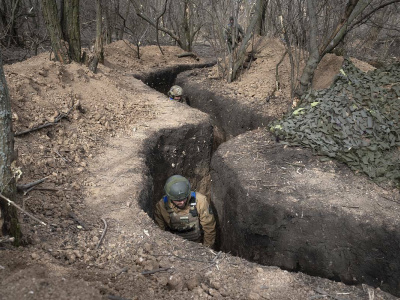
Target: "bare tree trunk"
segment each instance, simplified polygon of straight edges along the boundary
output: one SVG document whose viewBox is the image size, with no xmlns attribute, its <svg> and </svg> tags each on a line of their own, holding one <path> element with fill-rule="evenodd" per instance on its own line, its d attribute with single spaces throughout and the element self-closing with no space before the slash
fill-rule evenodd
<svg viewBox="0 0 400 300">
<path fill-rule="evenodd" d="M 167 6 L 168 0 L 165 0 L 163 11 L 157 16 L 156 21 L 156 32 L 157 44 L 159 48 L 162 55 L 164 55 L 164 53 L 160 45 L 159 40 L 159 34 L 158 30 L 159 26 L 159 21 L 161 17 L 165 14 Z"/>
<path fill-rule="evenodd" d="M 117 38 L 118 40 L 122 40 L 124 36 L 125 29 L 127 26 L 126 22 L 126 18 L 129 16 L 130 12 L 130 2 L 128 1 L 126 5 L 125 17 L 123 17 L 119 11 L 116 11 L 117 15 L 118 16 L 119 16 L 122 21 L 121 23 L 120 21 L 119 28 Z"/>
<path fill-rule="evenodd" d="M 182 26 L 184 30 L 184 34 L 185 48 L 186 48 L 188 52 L 191 52 L 192 51 L 192 47 L 190 29 L 190 25 L 189 27 L 190 19 L 190 4 L 188 0 L 185 0 L 184 3 L 184 13 L 183 22 Z"/>
<path fill-rule="evenodd" d="M 122 31 L 122 35 L 123 33 L 124 28 L 121 28 L 121 26 L 119 26 L 119 22 L 117 22 L 118 17 L 120 13 L 120 0 L 115 0 L 114 3 L 115 1 L 114 9 L 112 10 L 109 7 L 108 11 L 112 11 L 112 24 L 114 30 L 113 30 L 115 34 L 115 38 L 118 40 L 122 40 L 121 33 L 121 29 Z"/>
<path fill-rule="evenodd" d="M 256 28 L 256 33 L 262 36 L 265 34 L 265 23 L 267 7 L 269 0 L 265 0 L 260 2 L 261 7 L 259 8 L 255 8 L 260 11 L 261 11 L 261 14 L 258 22 Z"/>
<path fill-rule="evenodd" d="M 108 44 L 112 43 L 112 37 L 113 31 L 112 26 L 113 22 L 115 27 L 116 25 L 115 20 L 116 22 L 117 17 L 114 17 L 114 14 L 119 15 L 119 9 L 116 7 L 112 7 L 112 9 L 109 5 L 105 5 L 102 9 L 102 14 L 104 17 L 104 26 L 103 43 Z M 118 30 L 114 27 L 116 37 L 117 37 L 118 40 Z M 114 22 L 111 21 L 111 15 L 113 15 L 112 20 L 113 18 Z"/>
<path fill-rule="evenodd" d="M 293 98 L 294 94 L 295 85 L 294 78 L 295 67 L 291 43 L 288 35 L 287 30 L 286 20 L 280 19 L 282 20 L 283 34 L 284 39 L 285 43 L 286 53 L 288 54 L 290 62 L 291 70 L 290 80 L 291 86 L 291 99 Z M 276 0 L 279 15 L 283 17 L 281 1 L 280 0 Z M 288 10 L 288 14 L 290 17 L 291 13 L 292 7 L 293 6 L 289 5 Z"/>
<path fill-rule="evenodd" d="M 0 1 L 0 28 L 4 29 L 7 28 L 7 8 L 6 1 Z"/>
<path fill-rule="evenodd" d="M 64 0 L 56 0 L 56 3 L 58 14 L 57 14 L 59 22 L 60 22 L 61 27 L 63 27 L 64 19 Z M 65 37 L 62 38 L 65 39 Z"/>
<path fill-rule="evenodd" d="M 241 45 L 237 53 L 237 57 L 233 65 L 231 74 L 229 74 L 228 82 L 232 82 L 236 77 L 239 69 L 243 64 L 244 61 L 246 57 L 246 53 L 247 45 L 255 30 L 256 26 L 258 23 L 259 19 L 261 16 L 261 11 L 255 9 L 255 13 L 245 33 L 245 35 L 241 43 Z M 255 8 L 261 7 L 261 3 L 259 3 L 265 1 L 263 0 L 257 0 L 256 5 L 255 3 Z"/>
<path fill-rule="evenodd" d="M 58 16 L 57 8 L 56 4 L 54 0 L 41 0 L 42 10 L 43 16 L 50 36 L 52 47 L 53 52 L 56 60 L 62 63 L 66 64 L 70 63 L 68 52 L 68 45 L 64 41 L 62 35 L 62 31 Z"/>
<path fill-rule="evenodd" d="M 0 29 L 2 29 L 2 32 L 0 32 L 1 40 L 6 47 L 10 47 L 12 43 L 13 44 L 20 45 L 20 39 L 18 35 L 18 31 L 17 16 L 21 9 L 20 0 L 14 0 L 8 1 L 2 0 L 0 3 Z"/>
<path fill-rule="evenodd" d="M 0 131 L 0 193 L 15 203 L 16 195 L 16 184 L 15 179 L 12 173 L 11 166 L 14 156 L 14 140 L 12 128 L 12 124 L 11 103 L 4 73 L 1 52 L 0 53 Z M 15 244 L 18 245 L 20 243 L 21 235 L 18 219 L 17 212 L 14 206 L 10 206 L 2 199 L 0 199 L 1 220 L 2 218 L 3 222 L 0 235 L 5 234 L 15 237 Z"/>
<path fill-rule="evenodd" d="M 102 26 L 102 13 L 101 0 L 96 0 L 96 40 L 94 50 L 95 50 L 95 54 L 99 62 L 103 64 L 104 62 L 104 51 L 103 47 Z"/>
<path fill-rule="evenodd" d="M 64 0 L 63 30 L 64 36 L 69 45 L 69 57 L 74 61 L 80 63 L 81 61 L 81 43 L 80 32 L 79 9 L 79 0 Z"/>
<path fill-rule="evenodd" d="M 12 42 L 16 44 L 19 44 L 19 41 L 16 27 L 16 13 L 19 8 L 19 6 L 20 0 L 16 0 L 15 2 L 12 2 L 12 7 L 10 19 L 8 26 L 8 47 L 10 46 Z"/>
<path fill-rule="evenodd" d="M 310 55 L 301 77 L 300 80 L 300 84 L 296 92 L 299 96 L 303 95 L 308 88 L 312 81 L 314 73 L 321 59 L 319 54 L 317 40 L 317 17 L 315 9 L 315 4 L 314 0 L 307 0 L 308 14 L 310 24 L 309 25 L 310 38 L 309 44 L 310 50 Z"/>
</svg>

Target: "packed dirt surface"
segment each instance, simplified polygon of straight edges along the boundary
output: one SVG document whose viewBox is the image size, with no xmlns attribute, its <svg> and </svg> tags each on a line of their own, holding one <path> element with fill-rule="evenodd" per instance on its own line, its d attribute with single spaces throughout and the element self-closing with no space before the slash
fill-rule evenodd
<svg viewBox="0 0 400 300">
<path fill-rule="evenodd" d="M 145 155 L 148 138 L 163 130 L 210 123 L 206 114 L 182 104 L 168 101 L 166 96 L 151 89 L 131 76 L 131 72 L 148 72 L 174 65 L 200 63 L 191 57 L 177 58 L 183 51 L 175 47 L 163 47 L 164 56 L 155 45 L 142 48 L 142 57 L 138 59 L 132 45 L 119 41 L 106 47 L 105 64 L 100 66 L 96 75 L 83 66 L 77 64 L 63 65 L 49 60 L 49 52 L 22 62 L 4 66 L 12 104 L 16 149 L 18 153 L 17 165 L 23 173 L 17 184 L 23 185 L 44 178 L 44 182 L 18 194 L 18 200 L 23 208 L 48 225 L 44 226 L 21 213 L 20 217 L 25 245 L 15 248 L 7 243 L 0 244 L 0 299 L 248 299 L 315 299 L 319 298 L 350 299 L 395 299 L 395 297 L 366 285 L 351 286 L 299 273 L 290 273 L 275 267 L 257 265 L 229 254 L 206 248 L 199 244 L 182 240 L 170 233 L 159 230 L 147 213 L 143 211 L 139 199 L 151 199 L 154 189 L 162 190 L 161 186 L 152 186 Z M 240 81 L 231 85 L 251 96 L 260 93 L 259 98 L 270 95 L 276 60 L 269 60 L 270 56 L 279 57 L 280 45 L 271 42 L 264 50 L 268 55 L 250 72 L 261 73 L 241 77 Z M 23 131 L 56 121 L 53 125 L 27 133 Z M 221 93 L 231 93 L 233 88 L 220 84 Z M 334 77 L 333 72 L 320 77 Z M 287 88 L 281 91 L 287 98 Z M 264 88 L 263 82 L 270 84 Z"/>
</svg>

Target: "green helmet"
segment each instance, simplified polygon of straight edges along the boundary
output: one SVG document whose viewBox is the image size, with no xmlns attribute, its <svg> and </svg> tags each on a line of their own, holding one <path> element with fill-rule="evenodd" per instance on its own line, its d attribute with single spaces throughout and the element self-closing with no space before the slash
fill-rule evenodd
<svg viewBox="0 0 400 300">
<path fill-rule="evenodd" d="M 166 182 L 164 188 L 166 194 L 171 201 L 178 201 L 182 200 L 186 198 L 190 195 L 191 191 L 190 192 L 191 187 L 189 181 L 184 177 L 180 175 L 174 175 L 170 177 L 169 177 Z"/>
<path fill-rule="evenodd" d="M 168 96 L 173 98 L 174 97 L 178 97 L 183 95 L 183 90 L 180 86 L 176 85 L 175 85 L 171 87 L 168 93 Z"/>
</svg>

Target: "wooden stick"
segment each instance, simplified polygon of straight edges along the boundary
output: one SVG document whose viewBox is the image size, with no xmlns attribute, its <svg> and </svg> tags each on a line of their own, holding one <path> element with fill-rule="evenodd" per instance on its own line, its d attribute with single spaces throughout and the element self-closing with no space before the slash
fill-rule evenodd
<svg viewBox="0 0 400 300">
<path fill-rule="evenodd" d="M 35 189 L 35 186 L 33 186 L 28 189 L 24 191 L 24 196 L 28 194 L 31 190 Z"/>
<path fill-rule="evenodd" d="M 58 151 L 54 150 L 55 153 L 66 162 L 70 162 L 67 158 L 63 157 Z"/>
<path fill-rule="evenodd" d="M 43 178 L 38 180 L 24 185 L 17 185 L 17 191 L 24 191 L 30 189 L 30 188 L 39 184 L 43 182 L 48 178 L 46 177 Z"/>
<path fill-rule="evenodd" d="M 146 275 L 153 274 L 159 272 L 167 271 L 168 270 L 172 268 L 170 267 L 164 267 L 166 268 L 161 268 L 152 270 L 146 271 L 141 272 L 142 275 Z"/>
<path fill-rule="evenodd" d="M 107 227 L 107 223 L 106 220 L 102 218 L 101 220 L 102 220 L 105 226 L 103 232 L 99 241 L 96 247 L 96 251 L 99 248 L 106 233 L 108 225 Z"/>
<path fill-rule="evenodd" d="M 328 294 L 328 293 L 323 290 L 319 288 L 314 289 L 315 292 L 326 297 L 329 297 L 336 300 L 344 300 L 343 298 L 337 297 L 333 295 Z"/>
<path fill-rule="evenodd" d="M 58 115 L 53 122 L 49 122 L 23 131 L 17 132 L 14 133 L 14 137 L 24 135 L 31 132 L 35 131 L 57 124 L 61 119 L 66 118 L 67 118 L 69 114 L 72 110 L 74 106 L 73 106 L 71 107 L 70 107 L 67 113 L 59 113 Z"/>
<path fill-rule="evenodd" d="M 69 211 L 69 216 L 72 218 L 80 225 L 85 229 L 83 230 L 88 230 L 88 228 L 86 224 L 82 221 L 78 219 L 78 217 L 74 214 L 76 213 L 70 212 Z"/>
<path fill-rule="evenodd" d="M 214 263 L 219 257 L 222 253 L 222 251 L 219 251 L 213 259 L 212 262 Z"/>
<path fill-rule="evenodd" d="M 119 276 L 120 274 L 125 273 L 129 270 L 127 269 L 129 268 L 125 267 L 121 269 L 115 273 L 115 277 Z"/>
<path fill-rule="evenodd" d="M 215 256 L 209 265 L 204 268 L 200 270 L 200 272 L 215 265 L 217 268 L 218 270 L 218 261 L 217 261 L 219 257 L 222 253 L 222 251 L 219 251 Z"/>
<path fill-rule="evenodd" d="M 15 241 L 15 238 L 13 237 L 7 236 L 3 236 L 5 237 L 0 237 L 0 243 L 11 243 Z"/>
<path fill-rule="evenodd" d="M 47 224 L 37 218 L 23 209 L 15 203 L 6 197 L 2 194 L 0 192 L 0 198 L 1 198 L 7 201 L 7 202 L 23 212 L 24 213 L 36 221 L 43 225 L 47 226 Z"/>
<path fill-rule="evenodd" d="M 210 263 L 210 261 L 201 260 L 197 259 L 181 257 L 173 254 L 151 254 L 154 256 L 164 256 L 175 257 L 182 260 L 194 261 L 204 263 Z"/>
<path fill-rule="evenodd" d="M 35 187 L 35 190 L 51 191 L 71 191 L 71 189 L 62 188 L 58 188 L 42 187 Z"/>
</svg>

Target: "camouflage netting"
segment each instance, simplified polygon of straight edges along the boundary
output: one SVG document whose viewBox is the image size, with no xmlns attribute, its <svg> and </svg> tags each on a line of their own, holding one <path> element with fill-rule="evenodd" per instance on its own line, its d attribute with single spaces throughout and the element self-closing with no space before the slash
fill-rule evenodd
<svg viewBox="0 0 400 300">
<path fill-rule="evenodd" d="M 393 65 L 384 69 L 378 69 L 365 73 L 356 68 L 349 60 L 345 60 L 339 74 L 330 88 L 318 91 L 313 91 L 305 95 L 300 106 L 283 119 L 276 122 L 272 125 L 271 130 L 287 143 L 291 145 L 311 147 L 316 153 L 334 158 L 344 162 L 352 169 L 357 172 L 362 171 L 378 182 L 387 181 L 398 185 L 400 177 L 400 126 L 399 122 L 400 106 L 400 65 Z"/>
</svg>

